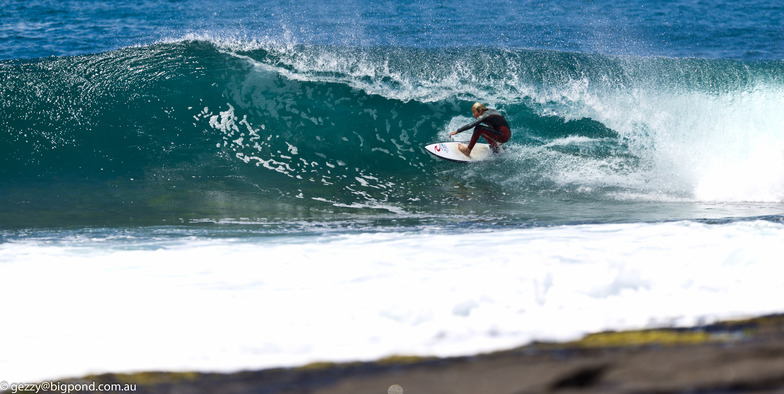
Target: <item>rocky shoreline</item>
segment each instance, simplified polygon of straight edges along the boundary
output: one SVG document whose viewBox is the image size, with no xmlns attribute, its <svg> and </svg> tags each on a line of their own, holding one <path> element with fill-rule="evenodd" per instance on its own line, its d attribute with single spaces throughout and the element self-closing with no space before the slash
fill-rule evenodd
<svg viewBox="0 0 784 394">
<path fill-rule="evenodd" d="M 107 374 L 83 377 L 72 382 L 133 383 L 137 393 L 173 394 L 186 393 L 281 393 L 285 394 L 380 393 L 398 394 L 511 393 L 766 393 L 784 392 L 784 313 L 739 321 L 728 321 L 688 328 L 673 328 L 591 334 L 578 341 L 565 343 L 535 343 L 506 351 L 462 357 L 446 358 L 392 357 L 372 362 L 342 363 L 317 363 L 295 368 L 282 368 L 226 374 L 185 372 L 172 373 L 154 372 L 131 374 Z"/>
</svg>

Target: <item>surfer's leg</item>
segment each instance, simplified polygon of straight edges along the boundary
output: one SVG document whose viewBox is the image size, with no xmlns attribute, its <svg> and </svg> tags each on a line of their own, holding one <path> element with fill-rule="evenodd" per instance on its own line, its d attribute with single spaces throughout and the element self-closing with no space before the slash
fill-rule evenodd
<svg viewBox="0 0 784 394">
<path fill-rule="evenodd" d="M 499 150 L 498 138 L 501 137 L 501 132 L 497 130 L 486 127 L 480 125 L 476 127 L 474 133 L 472 137 L 470 148 L 473 148 L 473 145 L 475 145 L 479 138 L 479 136 L 483 137 L 493 151 L 496 152 Z"/>
<path fill-rule="evenodd" d="M 483 126 L 475 126 L 474 130 L 468 146 L 462 144 L 458 144 L 458 148 L 461 152 L 467 156 L 469 156 L 473 148 L 478 141 L 479 137 L 483 135 Z"/>
<path fill-rule="evenodd" d="M 492 138 L 486 134 L 483 134 L 483 136 L 486 141 L 489 145 L 491 150 L 496 153 L 500 152 L 500 147 L 498 143 Z"/>
<path fill-rule="evenodd" d="M 477 125 L 474 129 L 471 139 L 467 147 L 461 144 L 457 145 L 459 150 L 468 156 L 481 136 L 483 137 L 493 151 L 497 153 L 500 149 L 499 141 L 504 142 L 509 140 L 508 133 L 504 130 L 497 130 L 481 125 Z"/>
<path fill-rule="evenodd" d="M 502 126 L 501 125 L 498 136 L 496 139 L 499 143 L 505 143 L 509 141 L 511 137 L 511 131 L 508 127 Z"/>
<path fill-rule="evenodd" d="M 483 136 L 490 146 L 494 153 L 500 153 L 503 143 L 508 142 L 511 136 L 511 130 L 507 127 L 502 126 L 500 130 L 491 129 L 487 129 Z"/>
<path fill-rule="evenodd" d="M 472 149 L 478 141 L 480 136 L 484 138 L 492 146 L 495 142 L 493 135 L 493 129 L 491 129 L 481 125 L 475 127 L 470 141 L 467 149 Z"/>
</svg>

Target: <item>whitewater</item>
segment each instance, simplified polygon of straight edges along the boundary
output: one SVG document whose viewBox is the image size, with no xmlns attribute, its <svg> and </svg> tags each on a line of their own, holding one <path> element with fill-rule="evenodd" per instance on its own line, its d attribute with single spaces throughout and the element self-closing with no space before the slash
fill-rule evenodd
<svg viewBox="0 0 784 394">
<path fill-rule="evenodd" d="M 89 372 L 167 370 L 229 371 L 299 365 L 310 362 L 372 360 L 394 354 L 452 356 L 510 348 L 535 340 L 573 340 L 586 333 L 604 330 L 691 325 L 729 316 L 736 317 L 781 311 L 780 291 L 784 281 L 778 274 L 784 230 L 780 220 L 758 220 L 717 224 L 685 222 L 584 225 L 455 233 L 451 231 L 370 232 L 292 237 L 171 238 L 172 229 L 154 237 L 125 233 L 122 240 L 95 238 L 95 230 L 53 238 L 3 243 L 0 270 L 3 293 L 21 301 L 5 305 L 5 337 L 15 339 L 4 344 L 3 372 L 13 379 L 30 380 L 82 375 Z"/>
<path fill-rule="evenodd" d="M 0 340 L 0 380 L 22 382 L 108 372 L 161 371 L 231 371 L 304 365 L 311 362 L 364 361 L 395 355 L 456 356 L 506 349 L 536 341 L 566 341 L 595 331 L 681 326 L 782 311 L 780 263 L 784 240 L 784 72 L 779 4 L 760 2 L 753 7 L 709 9 L 687 2 L 670 8 L 645 2 L 559 6 L 533 2 L 487 6 L 507 19 L 499 26 L 476 20 L 450 4 L 351 4 L 323 9 L 319 3 L 198 2 L 203 10 L 172 2 L 122 3 L 111 9 L 98 2 L 33 3 L 0 14 L 8 38 L 0 44 L 0 282 L 4 328 Z M 425 144 L 449 139 L 449 133 L 472 120 L 469 107 L 478 100 L 504 113 L 514 132 L 503 156 L 486 163 L 462 165 L 437 160 L 422 149 Z M 476 45 L 468 32 L 481 32 L 492 44 Z"/>
</svg>

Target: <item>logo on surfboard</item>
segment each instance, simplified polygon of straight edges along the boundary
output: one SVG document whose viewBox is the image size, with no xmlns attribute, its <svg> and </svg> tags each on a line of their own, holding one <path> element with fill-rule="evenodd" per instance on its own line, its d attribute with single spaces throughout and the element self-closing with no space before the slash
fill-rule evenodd
<svg viewBox="0 0 784 394">
<path fill-rule="evenodd" d="M 443 144 L 437 144 L 434 148 L 437 152 L 441 152 L 443 150 L 444 152 L 448 152 L 448 148 Z"/>
</svg>

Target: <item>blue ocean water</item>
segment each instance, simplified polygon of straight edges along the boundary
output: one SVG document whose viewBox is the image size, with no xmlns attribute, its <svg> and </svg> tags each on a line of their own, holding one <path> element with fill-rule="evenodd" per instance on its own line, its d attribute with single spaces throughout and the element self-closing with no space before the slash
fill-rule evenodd
<svg viewBox="0 0 784 394">
<path fill-rule="evenodd" d="M 732 3 L 707 1 L 555 2 L 493 2 L 480 6 L 451 2 L 379 2 L 153 1 L 121 2 L 32 0 L 6 2 L 0 9 L 0 290 L 3 300 L 24 299 L 3 309 L 16 316 L 33 316 L 44 309 L 65 324 L 56 333 L 19 323 L 0 338 L 2 378 L 38 379 L 94 372 L 163 369 L 237 370 L 328 360 L 368 359 L 396 353 L 451 355 L 492 350 L 536 340 L 569 338 L 593 330 L 672 324 L 782 310 L 778 281 L 768 275 L 784 250 L 784 6 L 775 0 Z M 478 100 L 505 113 L 514 133 L 503 157 L 469 166 L 437 160 L 421 149 L 471 120 L 470 105 Z M 62 354 L 43 363 L 29 349 L 44 346 Z M 99 311 L 100 323 L 76 318 L 71 311 Z M 85 352 L 72 338 L 98 345 Z"/>
</svg>

